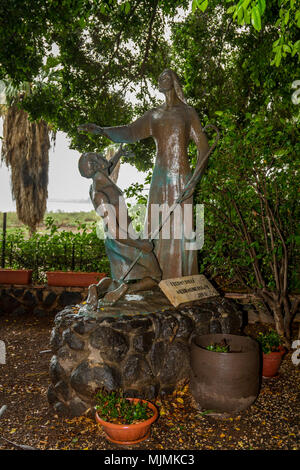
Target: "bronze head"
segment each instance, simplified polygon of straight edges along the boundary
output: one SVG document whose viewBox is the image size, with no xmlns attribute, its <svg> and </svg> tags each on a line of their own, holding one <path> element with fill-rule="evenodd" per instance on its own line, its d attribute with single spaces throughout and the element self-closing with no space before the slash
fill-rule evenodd
<svg viewBox="0 0 300 470">
<path fill-rule="evenodd" d="M 186 103 L 186 102 L 182 89 L 178 75 L 172 70 L 170 69 L 165 69 L 160 75 L 158 79 L 158 83 L 159 91 L 163 93 L 165 93 L 173 88 L 174 88 L 176 94 L 179 99 L 184 103 Z"/>
<path fill-rule="evenodd" d="M 78 165 L 79 171 L 82 176 L 88 178 L 92 178 L 98 171 L 104 172 L 108 176 L 108 169 L 110 164 L 103 156 L 98 153 L 89 152 L 81 155 Z"/>
</svg>

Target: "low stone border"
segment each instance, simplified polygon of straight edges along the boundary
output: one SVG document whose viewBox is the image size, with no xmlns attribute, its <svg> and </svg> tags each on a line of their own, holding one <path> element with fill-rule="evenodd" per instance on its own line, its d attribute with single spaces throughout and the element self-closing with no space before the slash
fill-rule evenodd
<svg viewBox="0 0 300 470">
<path fill-rule="evenodd" d="M 74 305 L 82 302 L 87 296 L 88 288 L 76 287 L 64 287 L 36 286 L 32 285 L 28 286 L 20 285 L 12 285 L 2 284 L 0 287 L 0 314 L 8 313 L 17 316 L 26 315 L 28 312 L 38 316 L 46 316 L 50 314 L 55 314 L 67 305 Z"/>
<path fill-rule="evenodd" d="M 48 390 L 48 400 L 58 413 L 70 416 L 79 416 L 94 404 L 94 395 L 97 388 L 104 387 L 108 390 L 123 389 L 125 396 L 153 399 L 157 396 L 172 392 L 178 383 L 189 379 L 190 372 L 189 346 L 194 335 L 212 333 L 239 333 L 242 325 L 242 314 L 235 302 L 221 297 L 188 307 L 166 310 L 158 313 L 129 315 L 123 316 L 92 318 L 76 312 L 76 308 L 67 307 L 55 316 L 55 326 L 52 331 L 50 343 L 53 354 L 50 365 L 50 375 L 52 383 Z"/>
</svg>

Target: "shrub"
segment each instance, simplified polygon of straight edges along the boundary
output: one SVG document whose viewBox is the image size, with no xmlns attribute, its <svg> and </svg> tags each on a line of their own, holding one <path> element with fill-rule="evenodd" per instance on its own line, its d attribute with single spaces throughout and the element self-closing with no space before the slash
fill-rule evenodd
<svg viewBox="0 0 300 470">
<path fill-rule="evenodd" d="M 6 267 L 10 267 L 16 269 L 33 269 L 33 281 L 39 283 L 45 282 L 45 275 L 46 271 L 55 270 L 67 271 L 102 272 L 109 274 L 110 271 L 109 262 L 105 251 L 104 240 L 99 239 L 96 232 L 96 222 L 90 225 L 78 223 L 76 232 L 63 230 L 59 231 L 52 218 L 47 216 L 46 221 L 46 232 L 42 233 L 34 233 L 28 240 L 25 235 L 25 230 L 21 229 L 17 229 L 7 234 L 5 255 L 6 259 Z M 2 240 L 0 246 L 2 248 Z"/>
</svg>

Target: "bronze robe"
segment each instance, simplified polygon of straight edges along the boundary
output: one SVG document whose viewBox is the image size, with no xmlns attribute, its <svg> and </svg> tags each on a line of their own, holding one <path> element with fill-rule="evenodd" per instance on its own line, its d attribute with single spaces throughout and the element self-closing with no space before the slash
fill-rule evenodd
<svg viewBox="0 0 300 470">
<path fill-rule="evenodd" d="M 105 135 L 114 142 L 125 143 L 132 143 L 151 136 L 155 140 L 157 152 L 155 164 L 149 193 L 145 231 L 149 235 L 156 227 L 151 225 L 151 204 L 167 204 L 170 208 L 175 202 L 192 176 L 187 151 L 189 140 L 193 138 L 199 150 L 202 146 L 206 150 L 207 140 L 202 138 L 202 128 L 198 116 L 194 109 L 182 103 L 169 108 L 163 105 L 149 111 L 130 125 L 103 128 Z M 183 218 L 174 226 L 174 213 L 170 218 L 170 239 L 163 239 L 163 230 L 161 230 L 158 239 L 154 239 L 155 253 L 162 271 L 162 278 L 166 279 L 190 275 L 198 273 L 197 256 L 197 251 L 187 249 L 187 244 L 193 240 L 185 239 Z M 193 204 L 193 198 L 191 197 L 181 204 L 182 211 L 185 204 Z M 178 239 L 178 230 L 181 230 L 181 235 Z M 175 238 L 174 229 L 177 234 Z"/>
</svg>

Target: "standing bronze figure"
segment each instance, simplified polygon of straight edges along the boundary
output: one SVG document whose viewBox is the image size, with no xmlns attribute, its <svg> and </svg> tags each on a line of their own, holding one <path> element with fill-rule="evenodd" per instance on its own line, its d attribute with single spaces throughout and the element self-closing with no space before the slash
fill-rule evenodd
<svg viewBox="0 0 300 470">
<path fill-rule="evenodd" d="M 78 127 L 78 131 L 85 131 L 105 136 L 114 142 L 123 143 L 133 143 L 150 136 L 155 140 L 157 153 L 150 189 L 145 227 L 148 234 L 154 231 L 155 227 L 150 227 L 151 217 L 151 209 L 153 204 L 167 204 L 170 208 L 185 190 L 181 205 L 193 203 L 193 193 L 200 175 L 206 162 L 209 151 L 208 142 L 197 114 L 193 108 L 187 105 L 177 76 L 173 71 L 168 69 L 161 74 L 158 81 L 160 91 L 165 94 L 165 104 L 150 110 L 131 124 L 113 127 L 100 127 L 94 124 L 85 124 Z M 185 249 L 184 227 L 182 223 L 182 238 L 175 238 L 173 233 L 172 214 L 171 217 L 171 231 L 169 239 L 165 239 L 161 236 L 154 241 L 154 252 L 159 263 L 163 279 L 198 274 L 197 261 L 197 251 Z M 198 152 L 198 160 L 193 176 L 190 168 L 187 150 L 190 139 L 195 142 Z"/>
</svg>

